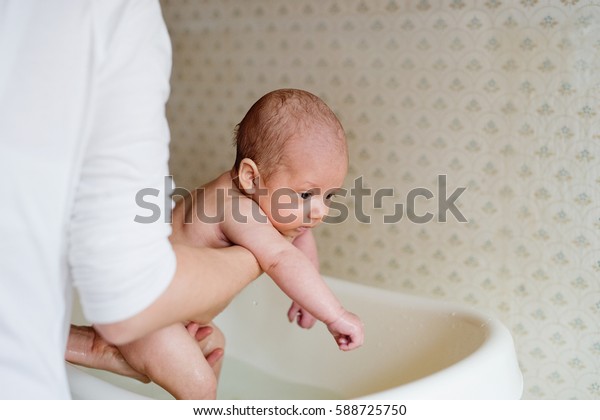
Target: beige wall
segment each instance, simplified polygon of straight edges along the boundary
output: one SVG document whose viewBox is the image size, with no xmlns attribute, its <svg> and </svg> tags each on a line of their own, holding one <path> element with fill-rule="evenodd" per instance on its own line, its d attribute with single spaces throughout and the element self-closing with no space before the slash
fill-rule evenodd
<svg viewBox="0 0 600 420">
<path fill-rule="evenodd" d="M 204 1 L 164 0 L 163 7 L 174 45 L 173 92 L 168 111 L 172 129 L 172 171 L 178 184 L 192 189 L 230 167 L 233 161 L 232 130 L 251 104 L 267 91 L 282 87 L 302 87 L 322 97 L 338 114 L 348 133 L 351 164 L 347 187 L 360 175 L 368 188 L 394 188 L 395 197 L 383 199 L 384 209 L 376 209 L 365 199 L 365 212 L 372 216 L 371 224 L 362 224 L 352 218 L 343 224 L 320 227 L 318 237 L 324 273 L 374 286 L 461 302 L 496 313 L 513 332 L 525 380 L 524 398 L 600 398 L 600 6 L 581 0 L 334 1 L 330 0 L 262 1 Z M 449 194 L 458 186 L 468 187 L 457 202 L 469 223 L 458 223 L 450 213 L 447 223 L 414 224 L 405 217 L 399 223 L 383 224 L 383 216 L 391 212 L 395 203 L 405 203 L 409 189 L 423 186 L 437 192 L 437 174 L 447 174 Z M 431 210 L 437 217 L 436 205 L 421 198 L 416 213 Z"/>
</svg>

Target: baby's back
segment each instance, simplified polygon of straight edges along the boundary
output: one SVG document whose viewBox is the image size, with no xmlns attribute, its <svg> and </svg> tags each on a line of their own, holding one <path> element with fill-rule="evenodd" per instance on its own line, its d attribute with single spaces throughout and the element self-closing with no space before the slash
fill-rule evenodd
<svg viewBox="0 0 600 420">
<path fill-rule="evenodd" d="M 223 233 L 221 228 L 226 217 L 231 217 L 231 205 L 233 196 L 239 196 L 239 191 L 234 187 L 230 173 L 226 172 L 214 180 L 193 191 L 190 196 L 178 202 L 174 210 L 172 227 L 173 231 L 171 238 L 173 242 L 177 242 L 196 247 L 202 247 L 221 248 L 233 245 Z"/>
</svg>

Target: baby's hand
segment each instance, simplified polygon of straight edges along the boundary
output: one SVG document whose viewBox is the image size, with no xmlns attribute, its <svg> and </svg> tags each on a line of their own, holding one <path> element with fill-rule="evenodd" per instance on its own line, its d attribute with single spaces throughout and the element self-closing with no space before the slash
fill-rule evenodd
<svg viewBox="0 0 600 420">
<path fill-rule="evenodd" d="M 288 312 L 288 318 L 290 322 L 294 322 L 296 320 L 298 325 L 302 328 L 308 329 L 313 327 L 317 320 L 312 315 L 302 308 L 295 302 L 293 302 Z"/>
<path fill-rule="evenodd" d="M 345 311 L 343 315 L 335 321 L 326 326 L 338 345 L 340 350 L 345 351 L 356 349 L 362 345 L 364 340 L 364 329 L 363 324 L 357 316 L 349 312 Z"/>
</svg>

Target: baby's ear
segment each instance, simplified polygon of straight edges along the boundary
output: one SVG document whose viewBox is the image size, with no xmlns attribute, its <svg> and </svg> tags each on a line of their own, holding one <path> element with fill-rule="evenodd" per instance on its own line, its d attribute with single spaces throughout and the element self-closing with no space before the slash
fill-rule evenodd
<svg viewBox="0 0 600 420">
<path fill-rule="evenodd" d="M 257 181 L 258 183 L 259 172 L 256 163 L 252 160 L 248 158 L 244 158 L 241 162 L 238 169 L 239 187 L 247 194 L 253 194 L 255 191 Z"/>
</svg>

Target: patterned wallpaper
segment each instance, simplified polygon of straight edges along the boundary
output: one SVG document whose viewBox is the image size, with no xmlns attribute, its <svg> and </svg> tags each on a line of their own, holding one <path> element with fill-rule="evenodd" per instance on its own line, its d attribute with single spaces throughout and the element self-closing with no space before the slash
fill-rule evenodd
<svg viewBox="0 0 600 420">
<path fill-rule="evenodd" d="M 600 1 L 577 0 L 299 0 L 205 1 L 163 0 L 163 8 L 174 46 L 173 92 L 168 109 L 172 130 L 172 171 L 178 184 L 191 189 L 229 168 L 233 164 L 232 131 L 252 103 L 265 92 L 282 87 L 304 88 L 322 97 L 339 116 L 348 133 L 351 165 L 346 187 L 351 188 L 359 176 L 365 188 L 394 190 L 378 203 L 366 196 L 361 211 L 372 219 L 366 224 L 352 217 L 342 224 L 321 226 L 317 234 L 324 273 L 384 288 L 456 301 L 493 312 L 512 330 L 525 380 L 524 399 L 600 399 Z M 438 197 L 438 175 L 446 175 L 448 196 L 458 187 L 467 187 L 455 202 L 468 222 L 460 223 L 450 212 L 446 222 L 439 222 L 438 199 L 416 198 L 415 214 L 434 214 L 434 220 L 418 225 L 405 216 L 394 223 L 384 223 L 413 188 L 428 188 Z M 352 214 L 358 205 L 347 197 Z"/>
</svg>

